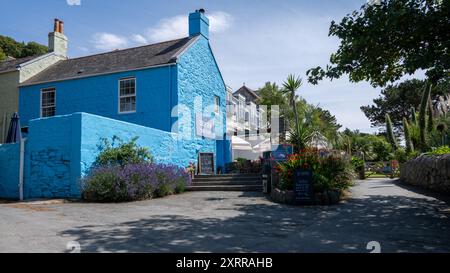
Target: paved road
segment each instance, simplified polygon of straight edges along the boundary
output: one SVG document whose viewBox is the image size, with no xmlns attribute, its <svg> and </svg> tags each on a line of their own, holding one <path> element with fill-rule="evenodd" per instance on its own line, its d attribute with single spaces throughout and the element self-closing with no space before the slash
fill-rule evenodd
<svg viewBox="0 0 450 273">
<path fill-rule="evenodd" d="M 0 204 L 0 252 L 65 252 L 68 241 L 78 241 L 83 252 L 284 252 L 367 252 L 366 247 L 369 241 L 380 241 L 382 252 L 450 252 L 450 213 L 448 203 L 416 192 L 389 180 L 371 180 L 357 183 L 353 190 L 352 199 L 341 205 L 329 207 L 293 207 L 275 204 L 268 201 L 261 194 L 236 192 L 196 192 L 155 200 L 123 204 L 94 204 L 76 203 L 54 204 Z"/>
</svg>

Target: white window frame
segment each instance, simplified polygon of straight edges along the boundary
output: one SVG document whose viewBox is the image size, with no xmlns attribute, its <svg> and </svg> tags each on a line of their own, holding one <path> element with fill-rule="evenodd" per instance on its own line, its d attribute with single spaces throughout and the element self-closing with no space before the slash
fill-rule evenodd
<svg viewBox="0 0 450 273">
<path fill-rule="evenodd" d="M 215 95 L 214 96 L 214 112 L 218 114 L 220 111 L 221 98 L 219 96 Z"/>
<path fill-rule="evenodd" d="M 121 114 L 129 114 L 136 113 L 137 111 L 137 82 L 136 77 L 132 76 L 130 77 L 128 77 L 119 79 L 118 84 L 118 113 Z M 120 86 L 122 81 L 126 81 L 127 80 L 134 80 L 135 88 L 134 92 L 135 91 L 134 95 L 122 95 L 121 97 L 120 90 Z M 120 106 L 120 102 L 122 98 L 127 98 L 129 97 L 135 97 L 135 100 L 136 106 L 134 111 L 121 111 Z"/>
<path fill-rule="evenodd" d="M 45 88 L 42 88 L 40 94 L 40 118 L 48 118 L 53 116 L 44 117 L 43 114 L 43 110 L 44 108 L 42 102 L 43 97 L 43 93 L 46 92 L 54 92 L 54 105 L 52 106 L 46 106 L 45 108 L 49 108 L 53 107 L 55 108 L 55 112 L 54 116 L 56 116 L 56 88 L 54 87 L 49 87 Z"/>
</svg>

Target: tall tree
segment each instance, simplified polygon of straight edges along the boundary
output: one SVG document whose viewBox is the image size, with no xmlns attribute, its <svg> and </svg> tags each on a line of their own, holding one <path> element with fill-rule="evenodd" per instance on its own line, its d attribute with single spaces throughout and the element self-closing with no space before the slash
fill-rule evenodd
<svg viewBox="0 0 450 273">
<path fill-rule="evenodd" d="M 410 127 L 406 118 L 404 118 L 403 121 L 403 127 L 404 135 L 405 139 L 406 149 L 407 154 L 411 154 L 414 150 L 414 146 L 413 145 L 411 136 Z"/>
<path fill-rule="evenodd" d="M 299 77 L 294 76 L 296 75 L 291 74 L 283 84 L 284 90 L 285 93 L 288 94 L 291 105 L 293 108 L 294 115 L 295 121 L 295 127 L 296 127 L 295 131 L 297 135 L 300 135 L 300 128 L 299 117 L 297 109 L 296 96 L 296 92 L 302 85 L 302 79 Z M 300 140 L 297 144 L 299 149 L 304 145 L 304 143 L 300 143 Z"/>
<path fill-rule="evenodd" d="M 324 70 L 321 66 L 308 70 L 309 82 L 315 84 L 325 78 L 336 79 L 348 73 L 351 82 L 369 81 L 373 86 L 384 86 L 388 83 L 398 81 L 403 75 L 412 74 L 418 70 L 424 70 L 431 82 L 436 83 L 441 79 L 447 77 L 450 69 L 450 59 L 448 55 L 448 49 L 450 42 L 450 34 L 448 27 L 450 20 L 450 1 L 432 0 L 380 0 L 375 4 L 365 4 L 360 9 L 349 14 L 342 19 L 340 23 L 332 21 L 329 32 L 329 36 L 337 36 L 340 40 L 340 45 L 337 51 L 330 56 L 330 64 Z"/>
<path fill-rule="evenodd" d="M 432 88 L 431 84 L 426 84 L 424 88 L 424 89 L 421 101 L 419 115 L 419 121 L 420 143 L 419 141 L 420 149 L 423 150 L 423 151 L 427 149 L 427 142 L 426 138 L 427 132 L 426 124 L 427 122 L 427 118 L 428 102 L 430 98 L 431 87 Z"/>
<path fill-rule="evenodd" d="M 386 114 L 386 133 L 388 141 L 391 145 L 394 151 L 398 149 L 398 145 L 394 133 L 392 122 L 390 117 L 389 114 Z"/>
<path fill-rule="evenodd" d="M 412 79 L 398 84 L 388 86 L 381 91 L 381 94 L 378 98 L 374 99 L 372 105 L 362 106 L 361 109 L 371 122 L 372 126 L 377 127 L 384 126 L 385 119 L 385 115 L 389 114 L 392 120 L 396 132 L 403 130 L 402 123 L 403 117 L 412 117 L 414 120 L 413 112 L 413 108 L 419 109 L 424 86 L 426 82 L 423 80 Z M 439 96 L 447 96 L 450 92 L 450 78 L 447 78 L 435 86 L 433 86 L 431 96 L 434 102 Z"/>
</svg>

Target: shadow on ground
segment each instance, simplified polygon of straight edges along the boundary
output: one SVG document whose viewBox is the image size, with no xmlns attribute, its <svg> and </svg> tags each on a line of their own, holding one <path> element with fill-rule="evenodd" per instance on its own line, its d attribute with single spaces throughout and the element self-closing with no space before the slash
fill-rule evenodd
<svg viewBox="0 0 450 273">
<path fill-rule="evenodd" d="M 235 206 L 217 208 L 213 216 L 206 218 L 196 218 L 179 215 L 150 215 L 143 219 L 111 225 L 83 226 L 64 231 L 62 235 L 73 236 L 81 244 L 83 252 L 96 252 L 100 251 L 113 252 L 369 252 L 366 248 L 367 242 L 376 241 L 381 242 L 382 252 L 450 252 L 450 221 L 444 210 L 446 205 L 425 199 L 396 196 L 380 196 L 376 195 L 365 198 L 351 199 L 347 203 L 330 207 L 294 207 L 282 205 L 273 205 L 269 203 L 257 204 L 240 203 L 238 198 Z M 238 212 L 236 217 L 219 217 L 224 210 L 233 210 Z M 258 194 L 247 194 L 245 198 L 265 198 Z M 223 201 L 213 197 L 202 200 L 206 202 L 214 202 Z"/>
</svg>

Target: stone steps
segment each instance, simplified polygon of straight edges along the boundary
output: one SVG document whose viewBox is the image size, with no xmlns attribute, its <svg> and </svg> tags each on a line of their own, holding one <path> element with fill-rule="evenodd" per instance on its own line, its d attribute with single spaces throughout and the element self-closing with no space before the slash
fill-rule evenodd
<svg viewBox="0 0 450 273">
<path fill-rule="evenodd" d="M 224 185 L 208 186 L 204 186 L 192 185 L 194 186 L 190 186 L 185 190 L 190 191 L 256 191 L 262 191 L 262 185 Z"/>
<path fill-rule="evenodd" d="M 189 191 L 262 191 L 262 176 L 255 174 L 229 174 L 225 175 L 201 175 L 195 176 L 192 182 L 192 185 L 186 188 Z"/>
</svg>

